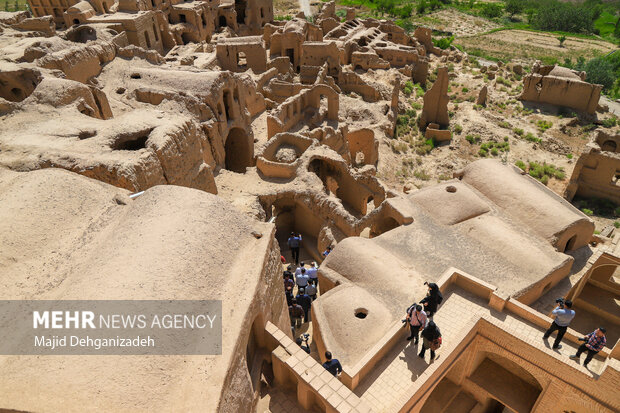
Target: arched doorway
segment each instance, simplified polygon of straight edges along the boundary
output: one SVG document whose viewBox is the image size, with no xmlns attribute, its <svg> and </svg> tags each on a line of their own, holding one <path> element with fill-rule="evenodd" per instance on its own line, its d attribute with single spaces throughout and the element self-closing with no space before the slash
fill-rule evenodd
<svg viewBox="0 0 620 413">
<path fill-rule="evenodd" d="M 241 128 L 236 127 L 231 129 L 225 143 L 225 168 L 234 172 L 241 173 L 245 173 L 247 167 L 252 166 L 253 152 L 253 142 L 246 132 L 246 131 Z"/>
</svg>

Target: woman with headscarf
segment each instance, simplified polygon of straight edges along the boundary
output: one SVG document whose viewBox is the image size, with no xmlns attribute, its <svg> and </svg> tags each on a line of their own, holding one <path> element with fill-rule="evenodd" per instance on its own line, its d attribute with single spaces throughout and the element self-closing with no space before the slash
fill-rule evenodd
<svg viewBox="0 0 620 413">
<path fill-rule="evenodd" d="M 424 329 L 421 334 L 423 340 L 422 344 L 422 348 L 419 354 L 419 357 L 424 358 L 425 353 L 426 349 L 430 349 L 431 361 L 435 360 L 435 350 L 438 349 L 441 344 L 441 334 L 439 329 L 433 321 L 429 321 L 427 325 Z"/>
<path fill-rule="evenodd" d="M 430 319 L 437 310 L 438 305 L 442 302 L 443 298 L 438 286 L 436 283 L 428 283 L 428 292 L 425 298 L 424 298 L 419 302 L 424 306 L 424 310 Z"/>
</svg>

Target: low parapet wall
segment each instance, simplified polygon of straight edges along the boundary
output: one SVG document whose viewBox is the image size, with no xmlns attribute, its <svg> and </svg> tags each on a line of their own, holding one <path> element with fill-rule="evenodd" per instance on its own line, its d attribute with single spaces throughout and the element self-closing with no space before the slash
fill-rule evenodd
<svg viewBox="0 0 620 413">
<path fill-rule="evenodd" d="M 360 398 L 356 395 L 339 380 L 308 354 L 283 332 L 269 321 L 264 329 L 273 349 L 271 354 L 274 377 L 276 383 L 284 387 L 292 385 L 296 386 L 296 390 L 298 402 L 304 409 L 311 410 L 319 409 L 324 412 L 353 412 L 365 413 L 373 411 L 367 406 L 363 404 Z"/>
</svg>

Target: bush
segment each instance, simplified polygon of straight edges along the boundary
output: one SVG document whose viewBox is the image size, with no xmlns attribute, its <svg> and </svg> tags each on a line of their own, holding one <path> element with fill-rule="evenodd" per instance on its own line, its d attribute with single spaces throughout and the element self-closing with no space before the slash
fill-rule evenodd
<svg viewBox="0 0 620 413">
<path fill-rule="evenodd" d="M 451 37 L 447 37 L 438 39 L 432 39 L 433 43 L 436 47 L 438 47 L 441 49 L 448 49 L 451 45 L 454 40 L 454 36 L 449 36 Z"/>
<path fill-rule="evenodd" d="M 591 209 L 583 208 L 581 210 L 584 214 L 588 216 L 592 216 L 594 213 Z"/>
<path fill-rule="evenodd" d="M 479 156 L 484 157 L 486 157 L 488 153 L 485 149 L 480 148 L 479 153 L 478 151 Z"/>
<path fill-rule="evenodd" d="M 610 90 L 616 80 L 616 76 L 614 72 L 614 65 L 609 60 L 602 57 L 597 57 L 587 62 L 584 69 L 587 74 L 586 78 L 587 82 L 603 85 L 603 90 L 608 91 Z"/>
<path fill-rule="evenodd" d="M 510 123 L 506 121 L 501 121 L 499 124 L 500 127 L 503 128 L 510 129 L 511 127 Z"/>
<path fill-rule="evenodd" d="M 481 11 L 481 15 L 488 18 L 496 18 L 501 16 L 503 12 L 503 9 L 501 4 L 495 3 L 483 3 Z"/>
<path fill-rule="evenodd" d="M 517 135 L 519 136 L 523 136 L 524 132 L 524 130 L 519 128 L 514 127 L 512 131 Z"/>
<path fill-rule="evenodd" d="M 525 8 L 525 2 L 522 0 L 507 0 L 505 8 L 506 13 L 508 13 L 511 18 L 516 14 L 522 13 Z"/>
<path fill-rule="evenodd" d="M 515 163 L 516 166 L 524 171 L 526 171 L 526 165 L 523 161 L 519 160 L 518 159 Z"/>
<path fill-rule="evenodd" d="M 416 10 L 418 14 L 424 14 L 427 8 L 427 4 L 425 0 L 421 0 L 418 4 Z"/>
<path fill-rule="evenodd" d="M 540 132 L 545 132 L 545 131 L 553 126 L 552 122 L 543 120 L 538 120 L 536 123 L 537 126 Z"/>
<path fill-rule="evenodd" d="M 620 228 L 620 222 L 616 221 L 615 221 L 613 225 L 614 225 L 615 228 Z"/>
<path fill-rule="evenodd" d="M 551 31 L 561 31 L 577 33 L 592 33 L 594 29 L 595 12 L 593 8 L 586 5 L 579 6 L 571 3 L 565 3 L 555 0 L 549 0 L 544 2 L 533 17 L 532 26 L 538 30 Z"/>
<path fill-rule="evenodd" d="M 612 118 L 604 119 L 602 122 L 603 126 L 607 128 L 610 128 L 615 126 L 618 122 L 617 118 L 615 117 L 610 117 Z"/>
<path fill-rule="evenodd" d="M 460 134 L 461 133 L 463 129 L 461 125 L 457 124 L 456 124 L 453 129 L 456 134 Z"/>
<path fill-rule="evenodd" d="M 540 143 L 541 141 L 541 139 L 536 137 L 531 133 L 528 132 L 525 136 L 526 141 L 531 142 Z"/>
<path fill-rule="evenodd" d="M 407 96 L 412 94 L 411 93 L 413 92 L 414 88 L 413 82 L 411 81 L 407 81 L 403 87 L 403 91 Z"/>
</svg>

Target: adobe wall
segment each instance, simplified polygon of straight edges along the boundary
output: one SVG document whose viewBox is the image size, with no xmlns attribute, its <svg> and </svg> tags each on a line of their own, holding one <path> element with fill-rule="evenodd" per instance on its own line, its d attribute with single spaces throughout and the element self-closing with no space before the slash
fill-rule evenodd
<svg viewBox="0 0 620 413">
<path fill-rule="evenodd" d="M 569 200 L 577 195 L 586 198 L 606 198 L 616 203 L 620 203 L 620 183 L 618 180 L 620 168 L 620 153 L 617 152 L 620 147 L 620 135 L 609 135 L 603 132 L 599 132 L 595 142 L 587 145 L 577 161 L 566 190 L 565 195 Z"/>
<path fill-rule="evenodd" d="M 550 104 L 558 106 L 571 108 L 591 114 L 595 113 L 603 86 L 592 84 L 578 80 L 555 77 L 551 75 L 545 76 L 534 73 L 524 76 L 523 91 L 519 98 L 520 100 Z"/>
<path fill-rule="evenodd" d="M 216 47 L 217 57 L 222 69 L 237 72 L 252 69 L 254 73 L 263 73 L 267 68 L 267 58 L 266 51 L 259 36 L 249 36 L 245 37 L 235 38 L 235 42 L 218 42 Z M 240 52 L 245 55 L 246 62 L 244 66 L 240 66 Z"/>
</svg>

